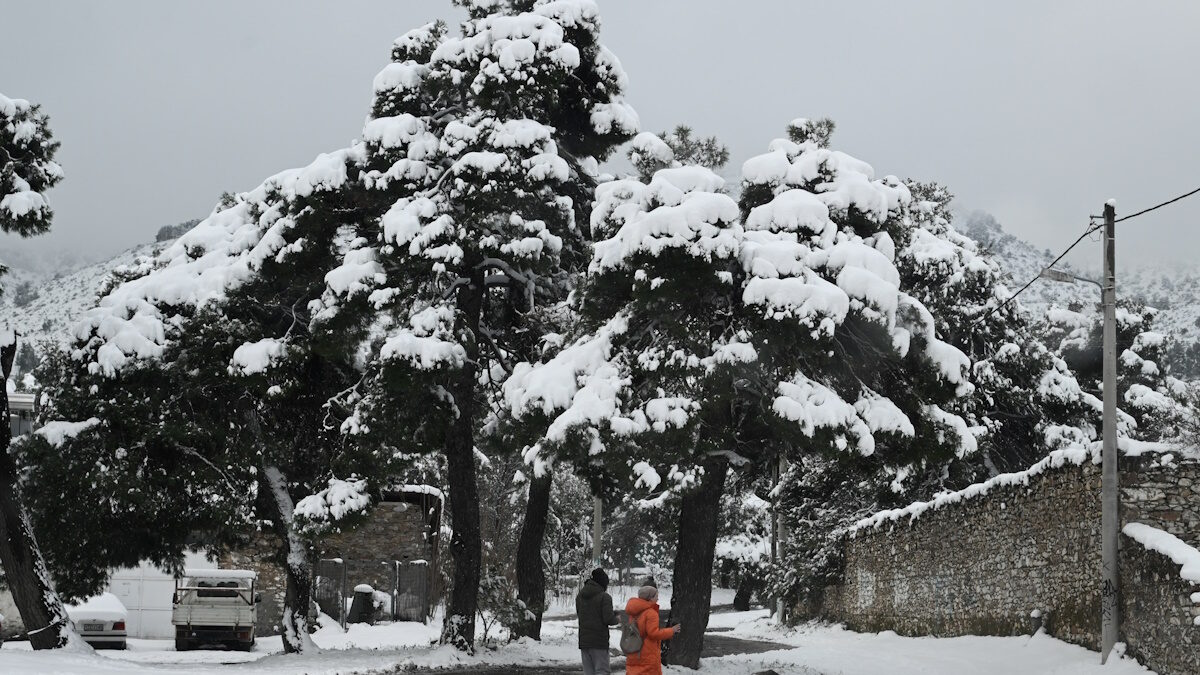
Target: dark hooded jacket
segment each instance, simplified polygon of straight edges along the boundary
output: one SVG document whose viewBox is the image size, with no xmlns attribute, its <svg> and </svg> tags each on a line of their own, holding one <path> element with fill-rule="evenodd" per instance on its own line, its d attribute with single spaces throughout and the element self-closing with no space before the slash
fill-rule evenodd
<svg viewBox="0 0 1200 675">
<path fill-rule="evenodd" d="M 618 621 L 613 608 L 611 596 L 594 580 L 588 579 L 576 597 L 576 608 L 578 619 L 578 645 L 580 649 L 609 649 L 609 626 L 617 625 Z"/>
</svg>

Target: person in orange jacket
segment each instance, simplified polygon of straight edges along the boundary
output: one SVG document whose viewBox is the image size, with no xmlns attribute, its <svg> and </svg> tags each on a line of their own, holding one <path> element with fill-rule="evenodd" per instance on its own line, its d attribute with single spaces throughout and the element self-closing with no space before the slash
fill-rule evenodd
<svg viewBox="0 0 1200 675">
<path fill-rule="evenodd" d="M 626 606 L 626 614 L 634 621 L 644 641 L 640 653 L 626 655 L 626 675 L 662 675 L 661 642 L 672 638 L 679 632 L 680 627 L 661 628 L 660 623 L 658 599 L 658 589 L 653 586 L 642 586 L 638 592 L 638 597 L 629 599 Z"/>
</svg>

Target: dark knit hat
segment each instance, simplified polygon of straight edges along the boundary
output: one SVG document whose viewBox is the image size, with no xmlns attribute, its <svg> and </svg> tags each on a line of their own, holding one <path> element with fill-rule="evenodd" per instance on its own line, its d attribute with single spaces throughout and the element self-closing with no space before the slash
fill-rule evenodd
<svg viewBox="0 0 1200 675">
<path fill-rule="evenodd" d="M 609 582 L 609 578 L 605 571 L 601 568 L 597 568 L 591 572 L 591 578 L 603 588 L 607 588 Z"/>
</svg>

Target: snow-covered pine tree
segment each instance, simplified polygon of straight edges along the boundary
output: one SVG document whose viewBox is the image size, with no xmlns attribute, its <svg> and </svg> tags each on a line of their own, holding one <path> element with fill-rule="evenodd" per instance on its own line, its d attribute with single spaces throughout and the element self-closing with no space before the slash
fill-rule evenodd
<svg viewBox="0 0 1200 675">
<path fill-rule="evenodd" d="M 0 93 L 0 231 L 28 237 L 44 233 L 49 230 L 52 213 L 43 193 L 62 179 L 62 169 L 53 159 L 59 144 L 52 137 L 46 116 L 38 106 L 23 99 L 12 99 Z M 35 649 L 63 647 L 73 633 L 59 597 L 54 590 L 22 503 L 18 480 L 18 468 L 10 451 L 11 435 L 5 434 L 0 459 L 0 562 L 15 603 Z M 11 374 L 18 347 L 18 336 L 10 327 L 3 327 L 0 331 L 0 373 L 5 383 Z M 2 403 L 7 418 L 8 395 L 5 387 Z M 0 265 L 0 276 L 7 269 Z"/>
<path fill-rule="evenodd" d="M 234 445 L 230 437 L 236 434 L 211 402 L 233 400 L 231 391 L 218 389 L 211 380 L 180 376 L 180 371 L 148 363 L 126 364 L 118 378 L 89 373 L 67 350 L 52 349 L 37 372 L 43 382 L 39 415 L 44 424 L 34 435 L 15 444 L 29 495 L 27 505 L 57 590 L 67 600 L 82 599 L 103 591 L 112 568 L 137 566 L 144 559 L 178 572 L 182 567 L 182 552 L 193 537 L 209 551 L 234 542 L 246 527 L 254 478 L 242 468 L 241 457 L 223 451 Z"/>
<path fill-rule="evenodd" d="M 52 211 L 43 193 L 63 178 L 62 168 L 53 160 L 59 145 L 53 138 L 48 125 L 48 116 L 42 112 L 40 106 L 23 99 L 12 99 L 0 94 L 0 225 L 5 233 L 14 233 L 26 237 L 42 234 L 50 229 Z"/>
<path fill-rule="evenodd" d="M 892 177 L 877 181 L 867 164 L 824 147 L 826 125 L 797 120 L 789 130 L 791 138 L 773 141 L 770 153 L 746 161 L 741 208 L 723 192 L 725 182 L 706 168 L 690 166 L 659 170 L 648 184 L 629 179 L 600 185 L 592 221 L 597 243 L 581 303 L 585 334 L 542 363 L 518 365 L 504 387 L 512 415 L 546 420 L 544 439 L 530 451 L 570 456 L 583 468 L 619 480 L 623 487 L 658 492 L 658 500 L 678 499 L 679 537 L 674 572 L 672 616 L 684 625 L 671 650 L 673 662 L 696 667 L 708 618 L 717 519 L 728 469 L 758 470 L 781 456 L 857 452 L 900 466 L 927 454 L 972 452 L 975 441 L 963 420 L 941 406 L 970 392 L 967 357 L 937 337 L 934 317 L 903 289 L 894 261 L 897 242 L 906 243 L 911 225 L 908 188 Z"/>
<path fill-rule="evenodd" d="M 1117 306 L 1118 404 L 1122 425 L 1120 436 L 1151 442 L 1175 440 L 1182 432 L 1192 395 L 1188 384 L 1172 376 L 1165 357 L 1170 347 L 1167 336 L 1153 329 L 1157 310 L 1134 300 L 1120 299 Z M 1103 373 L 1102 345 L 1103 341 L 1102 322 L 1099 317 L 1052 306 L 1046 313 L 1047 329 L 1043 334 L 1077 378 L 1092 409 L 1093 423 L 1099 429 Z"/>
<path fill-rule="evenodd" d="M 756 493 L 759 489 L 765 493 L 768 486 L 763 478 L 743 473 L 733 476 L 721 507 L 720 526 L 715 551 L 717 570 L 736 590 L 733 602 L 735 611 L 749 611 L 752 596 L 762 593 L 771 553 L 772 516 L 770 503 Z"/>
<path fill-rule="evenodd" d="M 1023 470 L 1063 444 L 1063 440 L 1094 437 L 1089 403 L 1065 365 L 1043 342 L 1030 313 L 1016 301 L 1004 304 L 1011 294 L 999 264 L 977 249 L 976 243 L 951 227 L 949 191 L 934 183 L 909 183 L 914 200 L 909 212 L 915 226 L 906 245 L 897 250 L 897 264 L 904 286 L 938 318 L 940 337 L 966 353 L 972 361 L 971 379 L 975 394 L 958 400 L 949 408 L 964 417 L 978 433 L 979 453 L 949 463 L 916 465 L 905 468 L 905 476 L 894 487 L 923 497 L 945 488 L 956 489 L 999 473 Z"/>
<path fill-rule="evenodd" d="M 295 511 L 313 528 L 328 520 L 329 496 L 350 494 L 351 512 L 365 508 L 364 481 L 352 480 L 349 494 L 338 480 L 360 473 L 385 482 L 384 460 L 369 452 L 344 453 L 339 446 L 340 411 L 326 404 L 358 378 L 346 348 L 310 331 L 311 314 L 326 286 L 325 272 L 340 261 L 357 208 L 348 186 L 356 182 L 366 150 L 360 145 L 319 157 L 307 167 L 278 174 L 253 191 L 226 197 L 215 212 L 152 259 L 121 275 L 76 329 L 72 355 L 51 394 L 55 410 L 70 420 L 93 420 L 50 443 L 32 443 L 29 452 L 34 477 L 50 484 L 77 481 L 75 494 L 99 496 L 112 517 L 148 499 L 142 515 L 149 533 L 121 551 L 90 547 L 100 568 L 131 556 L 177 561 L 190 528 L 211 522 L 218 533 L 210 545 L 226 543 L 225 533 L 258 522 L 271 522 L 281 542 L 279 560 L 287 574 L 283 645 L 288 652 L 312 649 L 307 622 L 311 565 Z M 131 475 L 142 483 L 128 492 L 120 488 Z M 181 520 L 175 513 L 200 516 L 194 521 Z"/>
<path fill-rule="evenodd" d="M 596 163 L 636 130 L 636 115 L 620 98 L 626 79 L 615 57 L 598 42 L 599 14 L 591 0 L 513 2 L 460 2 L 470 15 L 459 37 L 446 37 L 442 26 L 431 24 L 398 39 L 391 64 L 375 78 L 376 100 L 363 136 L 369 145 L 364 200 L 380 207 L 378 218 L 366 220 L 343 266 L 330 274 L 345 283 L 330 284 L 319 316 L 332 335 L 345 326 L 369 327 L 367 377 L 345 397 L 355 408 L 344 429 L 357 443 L 391 443 L 410 453 L 440 448 L 447 460 L 454 571 L 442 641 L 472 650 L 481 558 L 475 455 L 491 392 L 517 359 L 532 349 L 540 335 L 541 309 L 558 304 L 573 287 L 572 271 L 586 260 L 584 222 Z M 533 532 L 517 557 L 533 563 L 528 571 L 518 561 L 518 587 L 539 616 L 544 589 L 540 567 L 541 532 Z M 544 499 L 533 494 L 527 520 L 544 521 Z M 549 479 L 529 482 L 548 497 Z"/>
<path fill-rule="evenodd" d="M 690 165 L 702 166 L 717 172 L 725 165 L 729 157 L 729 150 L 716 136 L 696 137 L 692 128 L 686 125 L 678 125 L 671 131 L 656 135 L 648 132 L 642 132 L 634 138 L 626 155 L 634 166 L 638 179 L 644 183 L 649 183 L 659 169 Z"/>
</svg>

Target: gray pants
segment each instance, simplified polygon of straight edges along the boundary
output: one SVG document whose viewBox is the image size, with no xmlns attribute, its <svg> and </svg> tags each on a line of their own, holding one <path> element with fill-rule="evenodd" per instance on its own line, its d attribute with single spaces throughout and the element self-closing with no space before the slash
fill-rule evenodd
<svg viewBox="0 0 1200 675">
<path fill-rule="evenodd" d="M 582 662 L 584 675 L 610 675 L 610 658 L 608 649 L 581 649 Z"/>
</svg>

